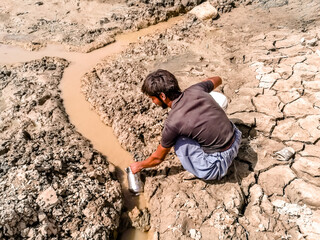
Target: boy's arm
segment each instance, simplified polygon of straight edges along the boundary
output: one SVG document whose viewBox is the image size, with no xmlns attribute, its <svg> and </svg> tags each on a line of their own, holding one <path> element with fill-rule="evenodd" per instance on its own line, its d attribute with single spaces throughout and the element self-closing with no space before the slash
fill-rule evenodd
<svg viewBox="0 0 320 240">
<path fill-rule="evenodd" d="M 159 144 L 155 152 L 151 154 L 152 155 L 143 161 L 131 163 L 130 167 L 133 173 L 134 174 L 140 171 L 145 168 L 153 167 L 158 165 L 164 160 L 166 156 L 169 152 L 171 148 L 165 148 L 160 145 L 162 144 Z"/>
<path fill-rule="evenodd" d="M 209 80 L 213 83 L 214 87 L 214 89 L 221 85 L 222 83 L 222 79 L 218 76 L 213 76 L 215 77 L 211 77 L 204 80 L 202 81 L 209 81 Z"/>
</svg>

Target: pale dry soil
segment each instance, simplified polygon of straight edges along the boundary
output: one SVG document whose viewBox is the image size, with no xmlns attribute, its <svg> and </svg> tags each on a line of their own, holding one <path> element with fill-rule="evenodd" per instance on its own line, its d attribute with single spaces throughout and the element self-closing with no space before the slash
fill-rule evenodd
<svg viewBox="0 0 320 240">
<path fill-rule="evenodd" d="M 133 226 L 143 230 L 152 229 L 155 239 L 320 239 L 319 209 L 320 187 L 319 143 L 320 135 L 320 89 L 319 6 L 319 1 L 269 1 L 256 1 L 245 6 L 241 6 L 215 20 L 201 21 L 193 16 L 188 16 L 171 29 L 142 39 L 140 44 L 134 44 L 121 54 L 103 61 L 82 78 L 82 91 L 104 123 L 111 126 L 123 147 L 140 161 L 152 152 L 159 142 L 162 128 L 167 112 L 154 106 L 140 91 L 141 82 L 149 72 L 158 68 L 168 69 L 176 75 L 183 89 L 209 76 L 220 75 L 225 81 L 219 89 L 229 98 L 228 115 L 243 133 L 240 153 L 228 173 L 221 181 L 204 181 L 197 179 L 188 179 L 178 160 L 172 153 L 160 167 L 144 171 L 145 191 L 149 204 L 149 209 L 135 210 L 129 213 Z M 58 85 L 67 62 L 56 58 L 45 58 L 24 64 L 1 66 L 0 125 L 1 196 L 0 237 L 7 239 L 29 238 L 34 239 L 56 238 L 93 239 L 111 239 L 117 237 L 117 226 L 124 227 L 120 219 L 123 208 L 120 186 L 108 169 L 106 158 L 94 150 L 88 141 L 75 130 L 68 120 L 58 89 Z M 161 1 L 42 1 L 4 1 L 0 5 L 0 42 L 24 47 L 31 50 L 39 49 L 49 43 L 63 43 L 69 50 L 88 52 L 114 41 L 114 36 L 122 31 L 144 27 L 185 11 L 187 5 L 191 8 L 201 1 L 172 1 L 158 5 Z M 287 145 L 296 150 L 295 157 L 286 162 L 276 161 L 274 153 Z M 237 1 L 210 1 L 222 12 L 229 10 Z"/>
<path fill-rule="evenodd" d="M 140 91 L 141 82 L 149 72 L 159 68 L 163 68 L 173 72 L 177 77 L 183 89 L 209 76 L 219 75 L 225 80 L 219 89 L 229 98 L 228 116 L 242 131 L 243 137 L 239 153 L 228 173 L 221 181 L 204 181 L 197 179 L 188 179 L 178 160 L 173 153 L 158 168 L 145 170 L 145 194 L 149 202 L 150 224 L 156 239 L 319 239 L 320 235 L 319 209 L 320 187 L 319 143 L 320 135 L 320 78 L 319 15 L 320 3 L 316 1 L 258 1 L 246 6 L 241 6 L 215 20 L 202 21 L 190 16 L 166 31 L 143 39 L 141 44 L 136 44 L 120 55 L 102 62 L 82 79 L 82 89 L 87 99 L 106 124 L 111 125 L 121 144 L 139 160 L 143 160 L 154 150 L 159 142 L 162 128 L 167 112 L 154 106 Z M 297 153 L 288 161 L 277 161 L 273 153 L 285 147 L 292 147 Z M 143 212 L 135 211 L 132 215 L 133 225 L 145 230 L 149 224 Z"/>
<path fill-rule="evenodd" d="M 27 0 L 22 2 L 18 0 L 2 0 L 0 4 L 0 43 L 11 45 L 18 45 L 32 51 L 37 50 L 49 44 L 63 44 L 69 51 L 86 52 L 90 52 L 109 44 L 115 41 L 115 36 L 123 32 L 137 30 L 157 23 L 186 12 L 201 2 L 201 0 L 168 1 L 162 0 L 158 1 L 154 0 L 149 1 L 121 0 L 99 0 L 95 1 L 87 0 L 51 0 L 47 1 Z"/>
<path fill-rule="evenodd" d="M 32 239 L 60 238 L 87 239 L 117 239 L 118 231 L 127 227 L 119 221 L 123 208 L 123 194 L 114 174 L 109 172 L 107 159 L 95 150 L 87 139 L 79 134 L 69 120 L 58 88 L 64 69 L 68 66 L 68 62 L 62 59 L 46 57 L 42 59 L 14 65 L 0 65 L 1 90 L 0 95 L 0 125 L 1 129 L 0 158 L 1 213 L 0 218 L 0 238 L 11 239 L 27 238 Z M 51 49 L 59 49 L 59 42 L 70 51 L 89 52 L 115 41 L 116 35 L 124 31 L 131 31 L 148 26 L 185 12 L 200 2 L 196 0 L 176 1 L 95 1 L 4 1 L 0 5 L 0 44 L 19 46 L 34 51 L 50 44 L 57 44 L 57 48 L 50 46 Z M 229 4 L 223 4 L 221 10 L 230 8 Z M 6 45 L 1 50 L 6 55 Z M 0 61 L 6 63 L 6 58 Z"/>
</svg>

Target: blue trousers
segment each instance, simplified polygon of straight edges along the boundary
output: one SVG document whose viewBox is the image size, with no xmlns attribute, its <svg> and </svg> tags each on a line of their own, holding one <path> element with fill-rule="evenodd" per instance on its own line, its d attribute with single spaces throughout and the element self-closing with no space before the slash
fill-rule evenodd
<svg viewBox="0 0 320 240">
<path fill-rule="evenodd" d="M 227 174 L 227 171 L 233 160 L 237 156 L 240 144 L 241 138 L 241 132 L 235 126 L 235 140 L 229 149 L 225 151 L 221 152 L 217 152 L 210 154 L 205 153 L 198 143 L 194 140 L 186 137 L 179 137 L 174 147 L 176 153 L 184 169 L 190 172 L 199 178 L 207 180 L 220 179 Z"/>
</svg>

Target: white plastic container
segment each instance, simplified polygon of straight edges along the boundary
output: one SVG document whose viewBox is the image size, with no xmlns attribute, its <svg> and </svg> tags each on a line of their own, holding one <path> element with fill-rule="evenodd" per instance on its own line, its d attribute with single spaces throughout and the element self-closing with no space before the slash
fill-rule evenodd
<svg viewBox="0 0 320 240">
<path fill-rule="evenodd" d="M 226 96 L 221 93 L 213 91 L 212 90 L 209 94 L 213 97 L 215 101 L 219 104 L 224 111 L 226 111 L 226 110 L 228 106 L 228 101 L 226 97 Z"/>
</svg>

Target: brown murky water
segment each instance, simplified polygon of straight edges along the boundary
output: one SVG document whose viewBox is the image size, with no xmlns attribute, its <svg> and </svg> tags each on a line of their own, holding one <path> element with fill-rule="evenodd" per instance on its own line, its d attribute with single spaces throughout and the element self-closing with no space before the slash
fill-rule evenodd
<svg viewBox="0 0 320 240">
<path fill-rule="evenodd" d="M 90 53 L 85 53 L 67 52 L 62 45 L 51 45 L 36 52 L 30 52 L 18 47 L 0 45 L 0 64 L 11 64 L 30 61 L 36 59 L 46 56 L 63 58 L 69 61 L 70 65 L 65 70 L 60 86 L 65 108 L 71 122 L 82 135 L 91 141 L 95 149 L 107 156 L 108 160 L 115 169 L 121 183 L 124 196 L 125 205 L 128 209 L 132 209 L 136 206 L 143 209 L 147 204 L 142 194 L 138 197 L 133 196 L 127 189 L 128 186 L 124 170 L 133 160 L 132 156 L 122 148 L 113 133 L 111 127 L 106 126 L 95 112 L 90 109 L 90 104 L 86 101 L 84 96 L 80 90 L 81 83 L 80 79 L 85 73 L 90 71 L 96 64 L 105 58 L 121 52 L 131 43 L 137 42 L 143 36 L 166 29 L 178 22 L 183 17 L 177 17 L 167 21 L 141 30 L 137 32 L 127 33 L 120 35 L 116 38 L 116 42 L 94 51 Z M 152 238 L 152 232 L 144 233 L 130 228 L 126 233 L 121 236 L 122 240 L 136 239 L 140 240 Z"/>
</svg>

